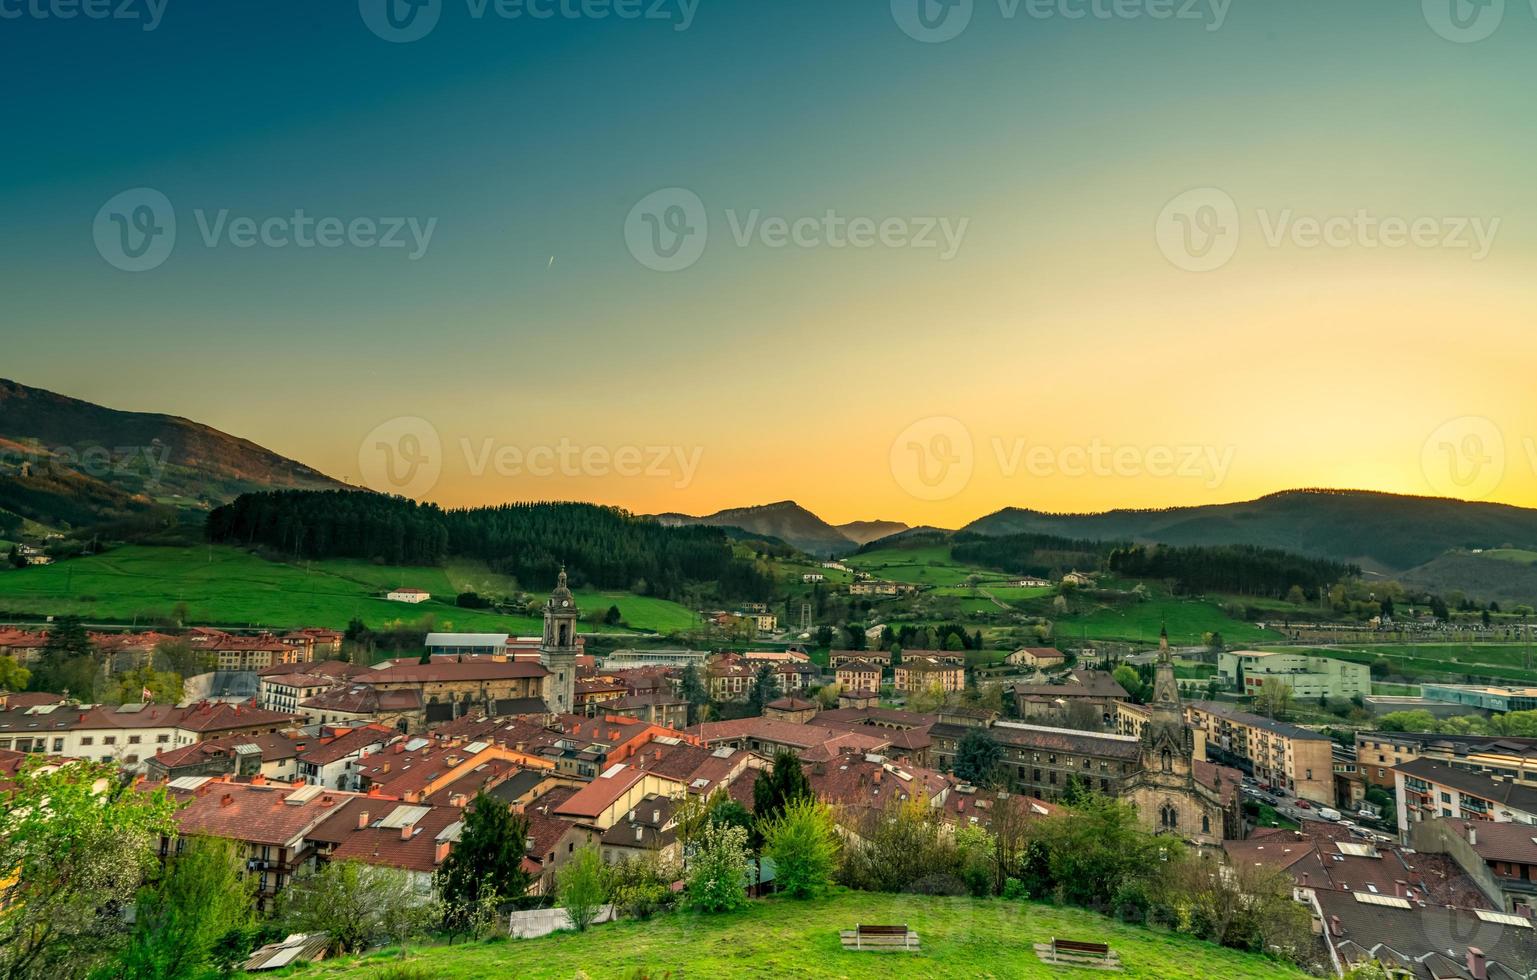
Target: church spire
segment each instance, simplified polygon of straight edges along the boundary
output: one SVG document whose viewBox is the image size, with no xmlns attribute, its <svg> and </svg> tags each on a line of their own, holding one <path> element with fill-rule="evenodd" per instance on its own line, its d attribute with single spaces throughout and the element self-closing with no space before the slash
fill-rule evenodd
<svg viewBox="0 0 1537 980">
<path fill-rule="evenodd" d="M 1161 631 L 1158 657 L 1156 662 L 1153 705 L 1179 710 L 1179 695 L 1168 638 L 1166 623 Z"/>
</svg>

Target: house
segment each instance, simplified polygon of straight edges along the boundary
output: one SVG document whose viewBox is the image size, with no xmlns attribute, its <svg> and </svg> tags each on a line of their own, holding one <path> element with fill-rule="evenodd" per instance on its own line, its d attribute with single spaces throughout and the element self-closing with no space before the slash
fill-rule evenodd
<svg viewBox="0 0 1537 980">
<path fill-rule="evenodd" d="M 818 714 L 819 706 L 816 702 L 791 696 L 780 698 L 764 706 L 764 717 L 800 724 L 808 722 Z"/>
<path fill-rule="evenodd" d="M 217 781 L 207 777 L 190 777 L 173 781 L 168 787 L 171 797 L 185 804 L 175 812 L 176 836 L 161 838 L 161 857 L 180 852 L 187 837 L 198 836 L 219 837 L 239 843 L 247 874 L 255 877 L 257 908 L 264 908 L 294 875 L 314 866 L 315 848 L 308 835 L 348 797 L 319 788 L 245 784 Z"/>
<path fill-rule="evenodd" d="M 962 691 L 965 687 L 965 669 L 962 665 L 944 662 L 936 658 L 926 657 L 910 657 L 905 654 L 894 668 L 894 685 L 897 691 L 909 694 L 927 691 L 937 688 L 948 694 Z"/>
<path fill-rule="evenodd" d="M 308 724 L 347 727 L 375 724 L 387 726 L 402 732 L 420 732 L 426 727 L 425 707 L 420 690 L 382 690 L 367 684 L 348 683 L 332 687 L 300 703 L 298 709 Z"/>
<path fill-rule="evenodd" d="M 647 691 L 627 694 L 617 700 L 606 702 L 604 708 L 606 714 L 632 719 L 649 724 L 680 731 L 688 725 L 689 703 L 680 697 L 664 691 Z"/>
<path fill-rule="evenodd" d="M 1048 670 L 1063 666 L 1066 659 L 1065 654 L 1054 648 L 1021 648 L 1008 655 L 1005 659 L 1006 663 L 1012 666 L 1026 667 L 1038 670 Z"/>
<path fill-rule="evenodd" d="M 342 790 L 364 790 L 357 773 L 358 764 L 365 758 L 385 749 L 391 742 L 401 737 L 395 729 L 380 725 L 367 724 L 353 729 L 326 727 L 322 729 L 323 737 L 312 741 L 303 747 L 297 756 L 297 777 L 307 784 Z"/>
<path fill-rule="evenodd" d="M 834 674 L 836 683 L 846 692 L 864 691 L 869 692 L 878 692 L 881 686 L 884 669 L 882 662 L 872 660 L 847 661 L 836 668 Z"/>
<path fill-rule="evenodd" d="M 459 840 L 463 827 L 463 810 L 459 807 L 414 805 L 363 796 L 349 798 L 309 834 L 308 840 L 315 847 L 317 860 L 329 861 L 356 861 L 376 867 L 394 869 L 408 878 L 415 893 L 425 902 L 435 893 L 434 876 Z"/>
<path fill-rule="evenodd" d="M 388 601 L 416 604 L 427 601 L 431 598 L 431 594 L 423 590 L 412 588 L 398 588 L 389 592 L 386 597 Z"/>
<path fill-rule="evenodd" d="M 682 796 L 686 791 L 682 782 L 660 774 L 620 763 L 614 765 L 554 808 L 554 814 L 601 833 L 607 831 L 647 798 L 655 796 L 669 797 Z"/>
<path fill-rule="evenodd" d="M 889 734 L 882 732 L 853 732 L 812 724 L 797 724 L 766 717 L 755 717 L 700 724 L 689 730 L 707 747 L 729 747 L 771 756 L 782 750 L 794 752 L 804 760 L 834 757 L 845 750 L 863 753 L 878 753 L 888 748 L 892 741 Z"/>
<path fill-rule="evenodd" d="M 803 573 L 800 580 L 804 583 L 815 583 L 825 581 L 825 575 L 819 572 Z"/>
<path fill-rule="evenodd" d="M 238 779 L 249 779 L 259 776 L 271 781 L 290 782 L 298 777 L 298 757 L 309 739 L 298 731 L 255 735 L 236 735 L 203 741 L 157 753 L 144 760 L 145 777 L 152 782 L 168 781 L 186 776 L 223 776 Z"/>
<path fill-rule="evenodd" d="M 600 853 L 605 864 L 613 865 L 654 855 L 663 861 L 676 864 L 683 854 L 678 840 L 675 815 L 677 800 L 673 797 L 654 794 L 644 798 L 604 832 L 599 839 Z"/>
<path fill-rule="evenodd" d="M 1416 853 L 1447 855 L 1480 884 L 1502 910 L 1537 919 L 1537 831 L 1525 824 L 1446 818 L 1437 818 L 1419 823 L 1410 836 Z"/>
<path fill-rule="evenodd" d="M 1360 964 L 1379 963 L 1389 976 L 1428 980 L 1471 978 L 1478 980 L 1513 980 L 1531 976 L 1536 938 L 1533 920 L 1522 916 L 1486 910 L 1428 904 L 1394 893 L 1316 889 L 1310 903 L 1335 973 L 1341 977 Z"/>
<path fill-rule="evenodd" d="M 519 811 L 528 821 L 528 861 L 524 867 L 534 875 L 535 883 L 530 892 L 536 895 L 554 895 L 556 875 L 577 849 L 598 838 L 598 831 L 556 812 L 579 790 L 570 786 L 559 786 L 542 795 Z"/>
<path fill-rule="evenodd" d="M 1027 576 L 1011 580 L 1007 583 L 1009 587 L 1016 588 L 1049 588 L 1052 584 L 1049 580 L 1042 578 L 1031 576 Z"/>
<path fill-rule="evenodd" d="M 1514 782 L 1504 777 L 1476 772 L 1421 757 L 1394 767 L 1398 826 L 1401 837 L 1408 839 L 1416 824 L 1439 817 L 1523 824 L 1529 827 L 1537 826 L 1537 787 Z"/>
</svg>

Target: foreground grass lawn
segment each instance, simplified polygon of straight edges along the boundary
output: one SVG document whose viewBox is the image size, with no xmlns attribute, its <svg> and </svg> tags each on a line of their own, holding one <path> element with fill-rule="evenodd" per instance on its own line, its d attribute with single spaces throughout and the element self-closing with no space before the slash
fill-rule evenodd
<svg viewBox="0 0 1537 980">
<path fill-rule="evenodd" d="M 430 615 L 437 630 L 537 634 L 542 628 L 541 619 L 458 608 L 453 603 L 458 592 L 493 587 L 506 594 L 513 582 L 472 563 L 458 562 L 446 567 L 386 567 L 359 560 L 341 559 L 295 563 L 271 562 L 237 548 L 224 546 L 178 547 L 124 546 L 96 556 L 63 561 L 51 566 L 0 572 L 0 612 L 36 615 L 78 615 L 97 623 L 147 624 L 185 603 L 190 623 L 230 626 L 300 627 L 318 626 L 342 629 L 356 616 L 377 629 L 393 621 L 416 622 Z M 693 616 L 682 606 L 660 599 L 613 592 L 583 591 L 576 598 L 583 612 L 617 605 L 632 629 L 665 631 L 687 627 Z M 375 594 L 400 586 L 431 591 L 434 600 L 417 605 L 389 602 Z M 583 624 L 584 631 L 618 631 L 623 628 Z"/>
<path fill-rule="evenodd" d="M 798 977 L 890 978 L 895 977 L 996 978 L 1090 976 L 1088 972 L 1041 964 L 1030 946 L 1057 937 L 1110 943 L 1125 965 L 1124 977 L 1241 980 L 1248 978 L 1301 978 L 1304 974 L 1279 963 L 1179 937 L 1118 924 L 1088 912 L 1014 902 L 844 892 L 806 903 L 771 897 L 738 914 L 710 917 L 681 914 L 596 927 L 586 935 L 566 933 L 540 939 L 430 948 L 413 953 L 407 962 L 436 978 L 528 977 L 573 978 L 581 972 L 595 980 L 628 980 L 641 969 L 651 978 Z M 919 934 L 923 950 L 917 954 L 845 952 L 837 933 L 860 924 L 906 924 Z M 300 971 L 303 976 L 369 977 L 396 963 L 392 953 L 358 960 L 321 963 Z"/>
</svg>

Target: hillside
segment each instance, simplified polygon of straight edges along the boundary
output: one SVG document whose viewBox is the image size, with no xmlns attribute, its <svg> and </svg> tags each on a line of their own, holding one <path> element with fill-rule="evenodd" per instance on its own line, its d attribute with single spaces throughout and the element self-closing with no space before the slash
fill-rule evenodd
<svg viewBox="0 0 1537 980">
<path fill-rule="evenodd" d="M 161 414 L 119 411 L 0 378 L 0 508 L 47 526 L 60 527 L 129 520 L 160 507 L 205 509 L 252 490 L 271 488 L 334 488 L 342 484 L 302 464 L 250 442 L 187 419 Z"/>
<path fill-rule="evenodd" d="M 458 592 L 475 591 L 484 595 L 508 596 L 518 584 L 474 561 L 453 561 L 442 567 L 387 567 L 351 558 L 288 563 L 268 561 L 237 548 L 216 545 L 186 548 L 127 546 L 45 567 L 0 571 L 0 619 L 73 614 L 95 624 L 144 625 L 171 617 L 178 606 L 185 606 L 186 624 L 283 628 L 318 626 L 342 629 L 356 616 L 375 629 L 397 620 L 414 623 L 430 616 L 436 629 L 531 634 L 542 629 L 538 618 L 459 608 L 453 603 Z M 684 607 L 661 599 L 610 590 L 578 589 L 575 600 L 583 615 L 615 605 L 630 628 L 665 632 L 689 627 L 694 618 Z M 416 606 L 389 601 L 378 594 L 401 586 L 431 591 L 434 599 Z M 522 587 L 538 595 L 554 584 L 531 581 Z M 624 629 L 584 623 L 582 630 L 617 631 Z"/>
<path fill-rule="evenodd" d="M 899 522 L 875 520 L 877 521 L 857 521 L 835 526 L 837 530 L 850 540 L 859 545 L 864 545 L 909 530 L 909 525 Z"/>
<path fill-rule="evenodd" d="M 1248 502 L 1151 511 L 1119 510 L 1096 514 L 1051 514 L 1012 507 L 975 521 L 963 529 L 989 535 L 1029 532 L 1101 540 L 1123 539 L 1179 545 L 1202 544 L 1251 544 L 1354 563 L 1370 571 L 1397 575 L 1428 563 L 1455 548 L 1537 547 L 1537 510 L 1505 505 L 1355 491 L 1303 491 L 1286 491 Z"/>
<path fill-rule="evenodd" d="M 729 509 L 701 517 L 676 513 L 658 514 L 655 519 L 666 526 L 686 526 L 697 525 L 740 528 L 754 534 L 777 539 L 808 553 L 822 557 L 853 551 L 856 545 L 853 539 L 793 501 L 783 501 L 766 505 Z"/>
<path fill-rule="evenodd" d="M 1293 967 L 1183 937 L 1126 925 L 1086 911 L 1013 901 L 841 892 L 823 899 L 799 902 L 776 898 L 755 902 L 744 912 L 715 916 L 674 913 L 645 922 L 629 921 L 595 927 L 587 933 L 560 933 L 542 939 L 463 944 L 420 950 L 402 963 L 435 978 L 478 978 L 485 977 L 568 978 L 585 975 L 595 980 L 628 980 L 640 976 L 662 977 L 891 978 L 1060 977 L 1081 972 L 1042 964 L 1031 947 L 1056 937 L 1109 942 L 1124 963 L 1123 977 L 1252 980 L 1305 977 Z M 912 954 L 844 951 L 838 933 L 859 923 L 903 923 L 918 933 L 922 949 Z M 326 961 L 305 968 L 304 977 L 368 977 L 401 962 L 388 953 L 369 958 Z"/>
</svg>

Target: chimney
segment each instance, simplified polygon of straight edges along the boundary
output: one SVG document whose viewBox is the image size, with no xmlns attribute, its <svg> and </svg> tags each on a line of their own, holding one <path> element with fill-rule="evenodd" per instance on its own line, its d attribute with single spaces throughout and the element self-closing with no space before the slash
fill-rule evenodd
<svg viewBox="0 0 1537 980">
<path fill-rule="evenodd" d="M 401 839 L 404 841 L 410 841 L 413 836 L 415 828 L 413 824 L 406 824 L 401 827 Z"/>
<path fill-rule="evenodd" d="M 1338 938 L 1344 935 L 1342 926 L 1339 917 L 1332 914 L 1329 918 L 1329 929 L 1331 936 Z"/>
<path fill-rule="evenodd" d="M 234 798 L 232 794 L 226 793 L 221 797 L 220 804 L 221 808 L 228 807 L 234 804 Z"/>
<path fill-rule="evenodd" d="M 1301 886 L 1304 888 L 1307 888 L 1309 884 L 1309 873 L 1305 871 L 1302 874 Z"/>
<path fill-rule="evenodd" d="M 370 813 L 365 810 L 358 814 L 357 829 L 361 830 L 366 828 L 370 821 Z"/>
<path fill-rule="evenodd" d="M 437 841 L 434 854 L 434 864 L 441 864 L 445 861 L 449 853 L 451 846 L 451 841 L 445 839 Z"/>
<path fill-rule="evenodd" d="M 883 769 L 877 768 L 873 773 L 873 782 L 877 784 L 881 783 L 883 775 Z"/>
<path fill-rule="evenodd" d="M 1399 898 L 1407 898 L 1408 888 L 1407 882 L 1401 879 L 1394 882 L 1395 896 Z"/>
<path fill-rule="evenodd" d="M 1487 980 L 1486 956 L 1480 948 L 1469 946 L 1466 952 L 1466 961 L 1468 971 L 1475 980 Z"/>
<path fill-rule="evenodd" d="M 1472 846 L 1477 846 L 1477 832 L 1476 828 L 1472 822 L 1469 822 L 1467 829 L 1468 844 Z"/>
<path fill-rule="evenodd" d="M 266 778 L 262 773 L 257 773 L 251 777 L 251 785 L 258 786 L 266 784 Z"/>
<path fill-rule="evenodd" d="M 394 754 L 402 754 L 405 750 L 405 746 L 403 742 L 396 742 L 393 748 Z"/>
</svg>

